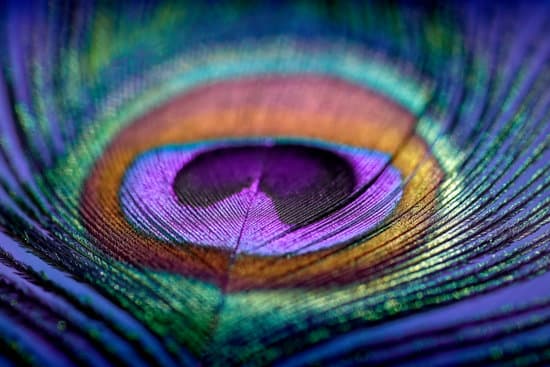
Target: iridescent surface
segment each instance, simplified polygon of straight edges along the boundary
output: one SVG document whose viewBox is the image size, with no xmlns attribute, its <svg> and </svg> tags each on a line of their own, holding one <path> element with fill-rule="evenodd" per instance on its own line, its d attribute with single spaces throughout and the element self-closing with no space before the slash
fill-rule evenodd
<svg viewBox="0 0 550 367">
<path fill-rule="evenodd" d="M 114 2 L 74 2 L 0 1 L 0 366 L 352 365 L 413 366 L 479 365 L 546 365 L 550 363 L 550 133 L 550 29 L 548 4 L 532 2 L 453 2 L 427 5 L 421 2 Z"/>
<path fill-rule="evenodd" d="M 354 148 L 329 147 L 296 140 L 284 143 L 245 141 L 221 144 L 209 143 L 150 151 L 137 159 L 128 170 L 121 186 L 120 204 L 127 221 L 143 232 L 170 243 L 193 243 L 241 253 L 268 255 L 302 254 L 347 242 L 363 235 L 387 217 L 401 198 L 399 172 L 393 168 L 384 168 L 388 161 L 388 156 Z M 370 208 L 370 214 L 360 221 L 348 212 L 355 207 Z"/>
</svg>

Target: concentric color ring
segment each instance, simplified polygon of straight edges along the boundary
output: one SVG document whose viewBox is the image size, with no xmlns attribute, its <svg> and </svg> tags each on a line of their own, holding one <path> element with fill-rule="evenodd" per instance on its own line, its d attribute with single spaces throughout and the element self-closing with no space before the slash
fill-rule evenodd
<svg viewBox="0 0 550 367">
<path fill-rule="evenodd" d="M 81 212 L 88 230 L 97 238 L 97 246 L 115 258 L 148 268 L 194 276 L 220 285 L 224 282 L 227 290 L 314 285 L 330 277 L 332 283 L 340 284 L 356 281 L 396 254 L 407 250 L 392 244 L 406 232 L 408 237 L 428 226 L 434 207 L 433 201 L 442 173 L 435 159 L 430 156 L 422 139 L 413 133 L 414 116 L 388 99 L 373 92 L 336 78 L 316 75 L 283 76 L 271 75 L 222 81 L 199 87 L 172 100 L 136 120 L 114 138 L 95 166 L 86 183 L 82 197 Z M 179 247 L 145 234 L 130 224 L 125 218 L 118 194 L 126 173 L 138 155 L 159 147 L 230 138 L 252 138 L 290 137 L 296 139 L 317 140 L 374 151 L 393 157 L 391 163 L 404 178 L 403 196 L 383 232 L 352 244 L 348 243 L 314 252 L 287 257 L 260 257 L 243 253 L 233 258 L 226 252 L 189 243 Z M 412 213 L 409 209 L 411 202 L 426 202 Z M 352 260 L 357 266 L 352 274 L 345 268 Z M 294 279 L 285 281 L 284 273 L 294 271 Z M 391 225 L 393 218 L 399 218 L 399 225 Z M 232 265 L 231 275 L 227 281 L 227 270 Z M 330 261 L 317 261 L 329 257 Z M 326 96 L 321 101 L 318 96 Z"/>
</svg>

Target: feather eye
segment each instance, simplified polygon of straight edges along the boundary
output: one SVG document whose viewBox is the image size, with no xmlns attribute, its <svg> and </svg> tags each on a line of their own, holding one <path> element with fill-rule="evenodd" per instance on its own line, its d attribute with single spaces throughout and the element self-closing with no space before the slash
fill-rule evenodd
<svg viewBox="0 0 550 367">
<path fill-rule="evenodd" d="M 84 222 L 97 239 L 99 247 L 128 262 L 206 279 L 230 289 L 244 289 L 252 279 L 254 286 L 274 287 L 277 281 L 261 279 L 268 275 L 262 270 L 252 274 L 253 278 L 227 282 L 228 264 L 237 261 L 243 269 L 280 258 L 274 275 L 303 261 L 358 246 L 359 253 L 370 245 L 363 239 L 384 223 L 400 202 L 405 188 L 408 201 L 414 192 L 402 181 L 411 171 L 406 162 L 391 162 L 391 156 L 398 143 L 375 141 L 372 137 L 384 138 L 384 126 L 393 125 L 393 132 L 405 138 L 413 120 L 410 113 L 384 97 L 339 79 L 311 75 L 260 77 L 223 81 L 185 93 L 132 124 L 115 138 L 86 181 L 82 211 Z M 427 153 L 420 137 L 411 140 L 408 152 L 424 160 Z M 190 260 L 190 252 L 199 258 L 212 257 L 225 266 L 209 266 L 209 261 Z M 431 169 L 435 175 L 441 175 L 438 165 L 432 157 Z M 120 247 L 119 243 L 132 243 L 131 255 Z M 224 131 L 232 139 L 220 139 L 220 131 Z M 317 97 L 331 102 L 318 104 Z M 433 189 L 434 181 L 423 190 Z M 349 256 L 348 250 L 336 256 Z M 253 95 L 261 101 L 250 101 Z M 154 264 L 164 258 L 160 267 Z"/>
<path fill-rule="evenodd" d="M 549 359 L 549 221 L 548 140 L 550 31 L 546 4 L 464 4 L 289 2 L 259 4 L 235 2 L 207 3 L 184 2 L 82 3 L 10 1 L 0 9 L 0 121 L 0 365 L 81 366 L 132 365 L 373 365 L 546 364 Z"/>
</svg>

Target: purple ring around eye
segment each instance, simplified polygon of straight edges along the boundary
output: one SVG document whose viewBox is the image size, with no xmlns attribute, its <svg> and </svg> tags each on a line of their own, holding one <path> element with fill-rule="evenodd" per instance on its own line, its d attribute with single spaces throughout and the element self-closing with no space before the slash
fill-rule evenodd
<svg viewBox="0 0 550 367">
<path fill-rule="evenodd" d="M 389 164 L 389 157 L 385 154 L 364 149 L 301 139 L 238 139 L 161 147 L 145 152 L 136 158 L 125 174 L 119 193 L 120 206 L 127 221 L 140 232 L 166 242 L 184 246 L 189 243 L 230 252 L 264 256 L 298 255 L 323 249 L 360 238 L 382 223 L 394 209 L 402 196 L 402 182 L 400 172 Z"/>
</svg>

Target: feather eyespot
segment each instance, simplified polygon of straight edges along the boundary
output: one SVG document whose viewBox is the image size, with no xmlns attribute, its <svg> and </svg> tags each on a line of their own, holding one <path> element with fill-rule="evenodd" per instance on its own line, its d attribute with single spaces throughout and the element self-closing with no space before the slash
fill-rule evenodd
<svg viewBox="0 0 550 367">
<path fill-rule="evenodd" d="M 322 276 L 332 275 L 334 284 L 358 281 L 362 277 L 350 276 L 343 265 L 352 258 L 391 238 L 391 216 L 408 215 L 400 209 L 419 194 L 429 197 L 435 194 L 433 176 L 424 183 L 403 181 L 419 163 L 426 169 L 425 174 L 441 177 L 441 171 L 420 138 L 410 132 L 413 116 L 394 102 L 371 91 L 336 78 L 317 75 L 300 76 L 264 76 L 222 81 L 187 92 L 135 121 L 116 136 L 88 179 L 84 192 L 83 213 L 94 213 L 92 218 L 85 216 L 85 224 L 98 240 L 98 246 L 116 258 L 149 268 L 193 276 L 220 285 L 226 282 L 227 270 L 230 265 L 234 276 L 226 287 L 234 290 L 262 287 L 283 287 L 312 284 Z M 311 264 L 308 274 L 285 282 L 282 273 L 330 255 L 334 264 L 329 271 Z M 391 160 L 399 140 L 384 140 L 388 133 L 400 136 L 404 147 L 397 160 Z M 388 228 L 381 237 L 372 234 L 385 223 Z M 360 266 L 366 273 L 372 264 L 372 260 Z M 319 102 L 319 90 L 323 90 L 325 100 Z M 129 243 L 132 248 L 124 248 L 120 243 Z M 422 214 L 430 217 L 430 209 Z M 107 213 L 117 213 L 116 219 Z"/>
</svg>

